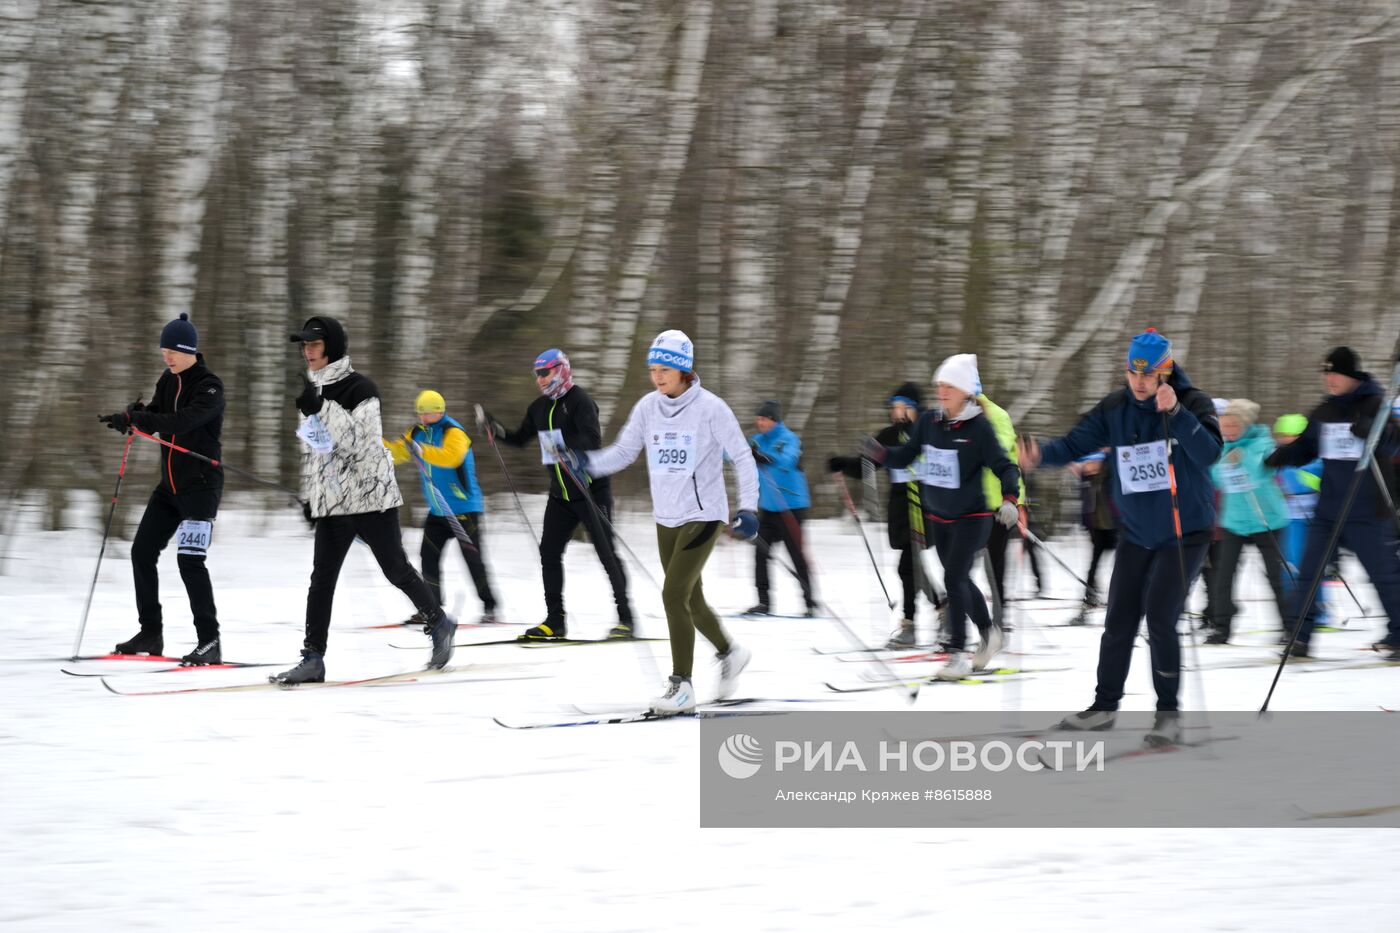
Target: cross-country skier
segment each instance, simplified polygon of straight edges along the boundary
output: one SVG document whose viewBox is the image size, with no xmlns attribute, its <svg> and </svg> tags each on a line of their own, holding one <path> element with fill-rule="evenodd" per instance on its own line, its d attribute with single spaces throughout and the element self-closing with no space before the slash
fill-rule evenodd
<svg viewBox="0 0 1400 933">
<path fill-rule="evenodd" d="M 1264 465 L 1264 459 L 1273 452 L 1275 445 L 1267 428 L 1256 423 L 1260 406 L 1248 399 L 1235 399 L 1229 402 L 1219 420 L 1224 442 L 1221 458 L 1212 469 L 1212 476 L 1218 490 L 1220 503 L 1219 526 L 1222 532 L 1218 563 L 1214 569 L 1218 612 L 1213 629 L 1205 640 L 1205 644 L 1227 644 L 1231 636 L 1232 622 L 1237 609 L 1233 599 L 1233 584 L 1244 545 L 1253 545 L 1263 558 L 1266 574 L 1283 626 L 1287 613 L 1283 579 L 1285 571 L 1279 538 L 1288 522 L 1287 508 L 1274 471 Z"/>
<path fill-rule="evenodd" d="M 982 389 L 975 354 L 958 354 L 946 359 L 935 374 L 939 408 L 921 415 L 904 445 L 887 448 L 871 437 L 865 440 L 863 454 L 892 468 L 905 468 L 919 460 L 917 469 L 925 512 L 924 518 L 943 566 L 949 606 L 950 655 L 936 676 L 942 679 L 959 680 L 975 669 L 983 669 L 1002 647 L 1003 639 L 1001 629 L 992 622 L 984 596 L 970 577 L 975 561 L 987 543 L 993 518 L 1007 528 L 1017 524 L 1020 472 L 1002 446 L 976 399 Z M 1002 498 L 997 510 L 989 510 L 982 481 L 982 470 L 989 469 L 999 478 Z M 966 652 L 966 619 L 970 614 L 982 640 L 974 659 Z"/>
<path fill-rule="evenodd" d="M 1140 623 L 1146 616 L 1157 714 L 1146 740 L 1152 745 L 1174 744 L 1180 737 L 1179 713 L 1180 647 L 1177 626 L 1193 578 L 1198 572 L 1211 537 L 1215 511 L 1210 469 L 1222 449 L 1219 427 L 1210 397 L 1192 385 L 1184 371 L 1173 363 L 1170 341 L 1150 328 L 1132 339 L 1126 354 L 1126 387 L 1104 397 L 1065 437 L 1041 444 L 1030 438 L 1022 442 L 1020 463 L 1027 470 L 1037 465 L 1062 466 L 1109 445 L 1113 450 L 1116 501 L 1120 517 L 1120 538 L 1109 589 L 1104 632 L 1101 638 L 1095 700 L 1089 708 L 1062 721 L 1062 728 L 1086 731 L 1112 728 L 1122 696 Z M 1174 516 L 1173 482 L 1179 507 L 1179 526 Z"/>
<path fill-rule="evenodd" d="M 1280 539 L 1285 560 L 1292 572 L 1285 576 L 1286 606 L 1291 608 L 1295 592 L 1299 585 L 1298 574 L 1302 562 L 1310 525 L 1316 510 L 1323 468 L 1321 457 L 1303 466 L 1284 466 L 1277 471 L 1277 479 L 1285 498 L 1290 520 Z M 1309 419 L 1300 413 L 1289 413 L 1276 418 L 1273 427 L 1273 437 L 1277 448 L 1290 444 L 1306 430 Z M 1318 625 L 1326 625 L 1330 615 L 1327 586 L 1321 586 L 1316 595 Z M 1285 613 L 1281 644 L 1287 644 L 1291 639 L 1291 618 Z"/>
<path fill-rule="evenodd" d="M 914 647 L 917 642 L 915 621 L 918 591 L 916 578 L 925 576 L 915 572 L 915 539 L 920 540 L 919 549 L 929 545 L 923 533 L 923 504 L 918 482 L 911 470 L 903 468 L 888 468 L 887 534 L 889 546 L 899 553 L 898 572 L 902 585 L 903 617 L 900 626 L 890 638 L 888 648 Z M 890 423 L 873 436 L 883 447 L 903 446 L 921 412 L 922 394 L 917 383 L 907 382 L 897 388 L 887 399 Z M 854 457 L 832 456 L 827 462 L 829 472 L 862 479 L 867 468 L 878 468 L 874 461 L 859 455 Z M 930 581 L 925 580 L 925 592 L 942 615 L 947 607 Z M 934 624 L 935 637 L 940 625 Z"/>
<path fill-rule="evenodd" d="M 804 551 L 802 527 L 811 501 L 801 462 L 802 449 L 799 437 L 783 423 L 781 404 L 776 400 L 766 400 L 759 406 L 755 418 L 756 433 L 749 437 L 750 447 L 757 465 L 760 487 L 759 510 L 759 529 L 755 552 L 755 573 L 759 602 L 747 611 L 747 615 L 766 615 L 770 613 L 770 550 L 781 541 L 785 546 L 803 593 L 806 617 L 814 616 L 816 610 L 809 570 Z"/>
<path fill-rule="evenodd" d="M 434 644 L 428 667 L 443 668 L 452 657 L 455 622 L 440 606 L 432 591 L 409 563 L 403 549 L 398 514 L 403 501 L 395 478 L 391 456 L 382 443 L 380 392 L 372 381 L 352 368 L 346 331 L 337 319 L 317 315 L 289 338 L 299 345 L 308 370 L 295 404 L 301 415 L 298 436 L 303 440 L 302 479 L 305 518 L 314 525 L 315 545 L 313 569 L 308 594 L 302 660 L 294 667 L 268 679 L 283 684 L 317 683 L 325 681 L 324 659 L 336 586 L 343 562 L 357 535 L 369 546 L 386 578 L 414 603 Z"/>
<path fill-rule="evenodd" d="M 1300 584 L 1287 623 L 1296 625 L 1310 582 L 1332 555 L 1326 552 L 1338 519 L 1345 518 L 1338 543 L 1353 552 L 1367 572 L 1388 616 L 1388 631 L 1374 647 L 1388 659 L 1400 661 L 1400 557 L 1397 553 L 1396 517 L 1391 514 L 1374 473 L 1367 469 L 1347 516 L 1340 512 L 1376 416 L 1387 420 L 1374 458 L 1393 501 L 1396 487 L 1393 460 L 1400 437 L 1380 385 L 1363 370 L 1358 356 L 1350 347 L 1337 347 L 1329 353 L 1323 365 L 1322 377 L 1327 395 L 1311 414 L 1305 431 L 1292 443 L 1277 450 L 1265 461 L 1270 467 L 1301 466 L 1320 456 L 1324 463 L 1318 503 L 1299 574 Z M 1295 656 L 1307 657 L 1316 620 L 1315 606 L 1301 622 L 1292 651 Z"/>
<path fill-rule="evenodd" d="M 655 390 L 638 400 L 613 445 L 594 451 L 563 450 L 559 453 L 575 475 L 606 476 L 626 468 L 645 450 L 661 561 L 664 570 L 663 599 L 668 623 L 673 669 L 663 694 L 651 701 L 650 710 L 659 716 L 692 712 L 697 704 L 692 682 L 695 631 L 699 631 L 716 649 L 720 669 L 717 698 L 731 696 L 739 675 L 751 658 L 749 651 L 732 640 L 705 599 L 701 577 L 704 566 L 724 528 L 743 540 L 754 540 L 758 532 L 759 481 L 751 449 L 733 412 L 723 400 L 702 387 L 694 368 L 694 347 L 688 336 L 678 330 L 666 330 L 653 341 L 647 357 L 650 378 Z M 723 469 L 726 457 L 733 463 L 739 486 L 739 512 L 731 526 Z"/>
<path fill-rule="evenodd" d="M 186 665 L 221 664 L 220 632 L 211 581 L 205 561 L 225 479 L 221 468 L 162 446 L 160 482 L 149 499 L 132 544 L 131 557 L 140 630 L 135 636 L 116 646 L 115 654 L 163 654 L 163 623 L 157 569 L 158 557 L 173 536 L 177 538 L 177 565 L 190 601 L 198 645 L 181 660 Z M 98 419 L 123 434 L 134 427 L 217 461 L 221 456 L 220 436 L 225 399 L 222 381 L 208 369 L 198 348 L 198 334 L 185 313 L 163 327 L 159 345 L 167 370 L 159 376 L 151 403 L 134 402 L 123 411 Z"/>
<path fill-rule="evenodd" d="M 588 479 L 589 494 L 607 522 L 600 522 L 575 479 L 558 465 L 553 450 L 563 447 L 579 451 L 595 450 L 602 445 L 597 405 L 586 391 L 574 383 L 569 358 L 559 349 L 548 349 L 534 360 L 534 377 L 541 396 L 531 402 L 517 430 L 509 431 L 489 413 L 485 414 L 495 439 L 518 448 L 538 439 L 549 488 L 540 545 L 541 569 L 546 607 L 546 620 L 523 633 L 522 640 L 559 640 L 567 638 L 567 619 L 563 594 L 564 583 L 563 554 L 580 522 L 584 525 L 611 584 L 618 620 L 610 632 L 612 638 L 634 637 L 634 618 L 627 591 L 628 581 L 614 547 L 610 527 L 613 506 L 610 482 L 604 477 Z"/>
<path fill-rule="evenodd" d="M 483 495 L 477 479 L 471 440 L 463 426 L 447 414 L 444 397 L 435 390 L 425 389 L 414 402 L 419 423 L 412 426 L 399 438 L 384 441 L 397 465 L 414 458 L 421 460 L 420 481 L 430 511 L 424 526 L 420 557 L 422 574 L 438 603 L 442 603 L 440 562 L 443 547 L 455 534 L 450 515 L 470 540 L 458 542 L 482 606 L 481 624 L 497 623 L 496 603 L 483 555 Z M 421 625 L 427 620 L 415 613 L 408 623 Z"/>
</svg>

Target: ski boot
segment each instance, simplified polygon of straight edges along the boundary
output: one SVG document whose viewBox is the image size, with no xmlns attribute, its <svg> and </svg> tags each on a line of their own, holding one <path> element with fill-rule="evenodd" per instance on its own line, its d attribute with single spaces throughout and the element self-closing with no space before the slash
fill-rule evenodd
<svg viewBox="0 0 1400 933">
<path fill-rule="evenodd" d="M 1057 724 L 1056 729 L 1064 731 L 1105 731 L 1113 728 L 1116 718 L 1116 711 L 1096 709 L 1092 707 L 1084 711 L 1070 715 Z"/>
<path fill-rule="evenodd" d="M 668 678 L 667 689 L 663 695 L 652 700 L 649 706 L 650 712 L 657 716 L 671 716 L 694 712 L 696 704 L 693 688 L 690 679 L 672 675 Z"/>
<path fill-rule="evenodd" d="M 990 662 L 1002 649 L 1004 645 L 1004 636 L 1001 629 L 995 625 L 989 625 L 986 631 L 982 632 L 982 642 L 972 660 L 972 669 L 978 671 L 985 670 Z"/>
<path fill-rule="evenodd" d="M 974 665 L 971 654 L 966 651 L 953 650 L 949 652 L 948 657 L 934 675 L 936 679 L 944 681 L 959 681 L 967 677 L 972 673 Z"/>
<path fill-rule="evenodd" d="M 889 649 L 911 649 L 916 647 L 916 637 L 915 624 L 912 619 L 904 619 L 897 630 L 889 637 L 885 647 Z"/>
<path fill-rule="evenodd" d="M 566 616 L 562 614 L 556 614 L 550 613 L 544 622 L 529 629 L 519 637 L 519 641 L 552 641 L 565 640 L 567 636 Z"/>
<path fill-rule="evenodd" d="M 715 655 L 720 666 L 720 673 L 717 688 L 717 699 L 727 699 L 732 695 L 737 685 L 737 679 L 739 675 L 747 666 L 751 659 L 751 652 L 747 649 L 740 645 L 731 643 L 729 651 L 722 655 Z"/>
<path fill-rule="evenodd" d="M 1175 711 L 1159 711 L 1155 714 L 1153 728 L 1144 736 L 1144 746 L 1155 748 L 1177 745 L 1181 740 L 1180 713 Z"/>
<path fill-rule="evenodd" d="M 112 653 L 122 655 L 143 655 L 160 656 L 163 652 L 163 636 L 161 628 L 151 628 L 143 626 L 137 635 L 126 641 L 116 645 Z"/>
<path fill-rule="evenodd" d="M 454 651 L 453 639 L 456 632 L 456 620 L 440 607 L 428 617 L 429 621 L 424 626 L 424 631 L 432 638 L 432 652 L 426 668 L 434 670 L 444 668 L 451 659 Z"/>
<path fill-rule="evenodd" d="M 211 640 L 198 645 L 193 651 L 181 658 L 181 666 L 188 667 L 214 665 L 222 664 L 220 640 L 217 636 Z"/>
<path fill-rule="evenodd" d="M 302 659 L 295 667 L 280 673 L 271 675 L 268 679 L 270 683 L 289 686 L 310 683 L 323 683 L 325 679 L 325 669 L 322 655 L 304 648 L 301 653 Z"/>
</svg>

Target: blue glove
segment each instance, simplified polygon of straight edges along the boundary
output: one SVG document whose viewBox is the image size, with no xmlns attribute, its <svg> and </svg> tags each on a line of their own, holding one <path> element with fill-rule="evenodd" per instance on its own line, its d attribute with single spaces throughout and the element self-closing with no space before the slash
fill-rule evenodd
<svg viewBox="0 0 1400 933">
<path fill-rule="evenodd" d="M 586 452 L 574 450 L 566 447 L 557 447 L 554 452 L 558 460 L 563 464 L 577 477 L 584 479 L 587 475 L 587 456 Z"/>
<path fill-rule="evenodd" d="M 736 538 L 747 541 L 753 541 L 758 536 L 758 520 L 754 511 L 741 509 L 731 525 L 731 534 Z"/>
</svg>

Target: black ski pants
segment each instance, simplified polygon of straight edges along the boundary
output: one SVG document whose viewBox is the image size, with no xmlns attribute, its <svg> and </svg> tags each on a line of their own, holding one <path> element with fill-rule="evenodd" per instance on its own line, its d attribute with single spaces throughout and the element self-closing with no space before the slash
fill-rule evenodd
<svg viewBox="0 0 1400 933">
<path fill-rule="evenodd" d="M 458 542 L 484 611 L 491 614 L 496 606 L 483 556 L 482 513 L 469 513 L 455 516 L 472 543 Z M 435 599 L 441 604 L 441 558 L 443 546 L 455 538 L 451 522 L 445 517 L 430 514 L 425 523 L 420 555 L 422 574 Z"/>
<path fill-rule="evenodd" d="M 1274 597 L 1280 620 L 1287 620 L 1287 603 L 1283 580 L 1285 564 L 1276 538 L 1282 530 L 1245 535 L 1237 535 L 1227 531 L 1223 533 L 1219 547 L 1219 560 L 1214 571 L 1216 575 L 1214 590 L 1217 612 L 1214 622 L 1215 630 L 1226 636 L 1230 636 L 1233 618 L 1239 609 L 1233 601 L 1233 587 L 1244 546 L 1249 543 L 1257 548 L 1263 559 L 1267 578 Z"/>
<path fill-rule="evenodd" d="M 770 587 L 769 566 L 772 548 L 779 542 L 784 544 L 792 562 L 807 607 L 814 607 L 814 602 L 809 567 L 804 553 L 802 525 L 807 513 L 807 509 L 793 509 L 785 511 L 758 511 L 759 527 L 756 542 L 756 586 L 760 603 L 768 606 Z"/>
<path fill-rule="evenodd" d="M 1192 583 L 1200 570 L 1208 545 L 1209 532 L 1187 536 L 1179 557 L 1176 542 L 1153 550 L 1124 539 L 1119 543 L 1109 589 L 1104 632 L 1101 637 L 1094 709 L 1118 710 L 1141 621 L 1146 616 L 1157 711 L 1179 710 L 1180 648 L 1177 626 Z M 1183 587 L 1183 558 L 1185 566 L 1185 583 Z"/>
<path fill-rule="evenodd" d="M 326 653 L 335 589 L 344 560 L 358 535 L 369 547 L 386 579 L 404 593 L 424 616 L 433 614 L 440 605 L 421 576 L 412 568 L 403 549 L 397 507 L 383 511 L 321 518 L 316 521 L 313 568 L 307 599 L 304 648 L 321 656 Z"/>
<path fill-rule="evenodd" d="M 546 507 L 540 549 L 542 574 L 547 614 L 557 620 L 563 619 L 565 612 L 563 595 L 564 579 L 563 554 L 573 534 L 581 523 L 586 527 L 596 552 L 609 578 L 620 622 L 631 623 L 633 618 L 627 591 L 628 582 L 620 559 L 616 553 L 611 530 L 598 519 L 588 501 L 580 497 L 566 501 L 561 497 L 550 496 Z M 612 503 L 611 494 L 600 495 L 595 489 L 592 499 L 605 519 L 611 523 Z"/>
<path fill-rule="evenodd" d="M 972 569 L 980 551 L 986 546 L 993 521 L 990 516 L 965 517 L 954 521 L 938 520 L 929 515 L 925 521 L 944 569 L 944 583 L 947 590 L 948 622 L 950 633 L 949 651 L 961 651 L 966 649 L 966 621 L 969 615 L 979 631 L 985 633 L 991 623 L 986 599 L 971 577 Z"/>
<path fill-rule="evenodd" d="M 131 557 L 139 622 L 142 630 L 161 631 L 163 626 L 162 606 L 159 600 L 158 558 L 184 521 L 212 523 L 216 516 L 221 496 L 221 488 L 204 489 L 175 494 L 158 487 L 151 495 L 132 544 Z M 199 643 L 203 644 L 218 637 L 219 629 L 212 586 L 206 563 L 205 546 L 188 547 L 183 542 L 178 546 L 177 565 L 188 596 Z"/>
</svg>

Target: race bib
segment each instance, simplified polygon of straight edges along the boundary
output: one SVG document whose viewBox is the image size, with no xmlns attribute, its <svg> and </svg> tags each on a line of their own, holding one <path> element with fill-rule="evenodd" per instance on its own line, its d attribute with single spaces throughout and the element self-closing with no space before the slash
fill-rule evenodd
<svg viewBox="0 0 1400 933">
<path fill-rule="evenodd" d="M 687 428 L 677 430 L 654 432 L 648 437 L 648 449 L 649 467 L 651 471 L 673 476 L 689 476 L 695 471 L 696 443 L 696 436 L 694 431 Z"/>
<path fill-rule="evenodd" d="M 1364 454 L 1365 440 L 1352 434 L 1350 423 L 1321 423 L 1320 428 L 1320 439 L 1321 459 L 1329 460 L 1357 461 Z"/>
<path fill-rule="evenodd" d="M 335 446 L 329 431 L 320 420 L 318 415 L 312 415 L 303 422 L 295 433 L 317 453 L 323 455 L 329 455 Z"/>
<path fill-rule="evenodd" d="M 1257 486 L 1246 470 L 1237 465 L 1227 462 L 1221 464 L 1220 477 L 1222 489 L 1228 493 L 1243 493 L 1252 492 Z"/>
<path fill-rule="evenodd" d="M 557 451 L 565 447 L 561 428 L 551 430 L 537 431 L 541 452 L 542 462 L 545 465 L 552 465 L 558 462 Z"/>
<path fill-rule="evenodd" d="M 1286 502 L 1290 519 L 1294 520 L 1311 521 L 1315 513 L 1319 496 L 1315 493 L 1286 496 Z"/>
<path fill-rule="evenodd" d="M 188 555 L 198 557 L 205 557 L 211 541 L 212 531 L 212 522 L 204 520 L 184 520 L 179 525 L 176 532 L 177 554 L 182 555 Z"/>
<path fill-rule="evenodd" d="M 957 449 L 946 449 L 924 444 L 921 466 L 921 481 L 927 485 L 956 490 L 961 484 L 958 455 Z"/>
<path fill-rule="evenodd" d="M 1125 494 L 1133 494 L 1166 490 L 1170 488 L 1170 479 L 1168 473 L 1166 442 L 1161 440 L 1143 444 L 1117 448 L 1117 470 L 1120 480 L 1121 491 Z"/>
<path fill-rule="evenodd" d="M 914 480 L 914 474 L 910 469 L 889 468 L 889 478 L 892 483 L 906 483 Z"/>
</svg>

